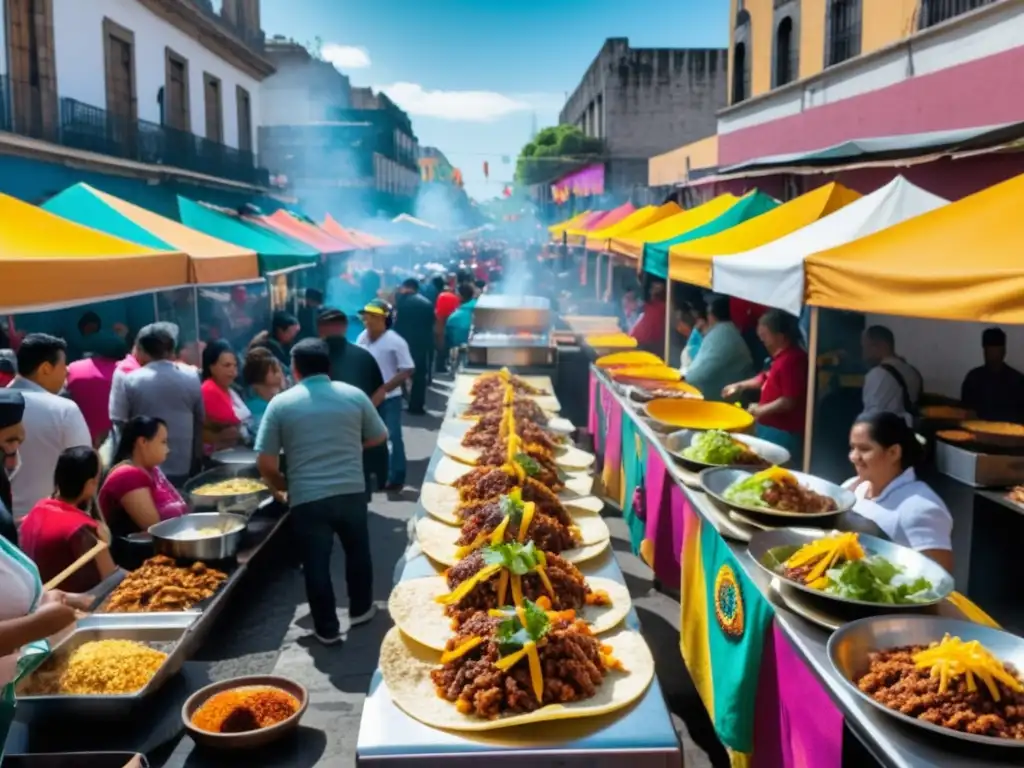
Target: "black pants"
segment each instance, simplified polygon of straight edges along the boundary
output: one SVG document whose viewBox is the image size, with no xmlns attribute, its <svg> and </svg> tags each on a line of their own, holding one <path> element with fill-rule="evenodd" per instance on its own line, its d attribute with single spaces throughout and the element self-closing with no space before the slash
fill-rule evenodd
<svg viewBox="0 0 1024 768">
<path fill-rule="evenodd" d="M 358 616 L 369 610 L 372 604 L 372 564 L 368 523 L 368 507 L 365 493 L 336 496 L 292 507 L 292 519 L 298 545 L 302 559 L 307 595 L 315 631 L 321 637 L 335 637 L 341 629 L 336 614 L 335 595 L 330 572 L 330 562 L 335 534 L 341 542 L 345 557 L 345 571 L 349 600 L 350 616 Z"/>
<path fill-rule="evenodd" d="M 429 348 L 412 347 L 411 354 L 415 367 L 411 383 L 411 390 L 409 400 L 409 411 L 415 413 L 422 413 L 425 408 L 425 402 L 428 380 L 428 370 L 430 363 Z"/>
</svg>

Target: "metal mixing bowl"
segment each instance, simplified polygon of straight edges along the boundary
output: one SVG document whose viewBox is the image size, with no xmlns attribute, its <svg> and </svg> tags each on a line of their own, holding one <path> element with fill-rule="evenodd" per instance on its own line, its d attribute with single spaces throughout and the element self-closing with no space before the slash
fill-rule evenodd
<svg viewBox="0 0 1024 768">
<path fill-rule="evenodd" d="M 152 526 L 148 530 L 156 553 L 179 559 L 210 561 L 215 561 L 233 558 L 239 549 L 247 527 L 247 520 L 244 516 L 222 513 L 199 513 L 166 520 Z M 228 532 L 219 535 L 193 539 L 176 538 L 185 532 L 205 528 L 220 528 Z"/>
<path fill-rule="evenodd" d="M 244 478 L 261 479 L 256 466 L 237 464 L 221 466 L 204 472 L 188 481 L 183 488 L 183 493 L 191 508 L 197 512 L 218 512 L 242 515 L 247 518 L 253 514 L 261 502 L 271 495 L 269 489 L 249 493 L 224 496 L 210 496 L 195 494 L 195 489 L 207 484 L 235 478 Z"/>
</svg>

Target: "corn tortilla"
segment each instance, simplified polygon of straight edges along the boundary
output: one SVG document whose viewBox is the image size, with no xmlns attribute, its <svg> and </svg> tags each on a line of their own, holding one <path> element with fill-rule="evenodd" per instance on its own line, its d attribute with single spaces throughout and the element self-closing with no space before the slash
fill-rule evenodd
<svg viewBox="0 0 1024 768">
<path fill-rule="evenodd" d="M 487 720 L 459 713 L 454 704 L 438 697 L 429 673 L 440 665 L 440 652 L 420 645 L 406 637 L 394 626 L 385 637 L 381 647 L 380 664 L 385 683 L 395 704 L 413 718 L 432 727 L 461 731 L 485 731 L 554 720 L 600 716 L 624 708 L 641 697 L 654 678 L 654 662 L 650 651 L 640 634 L 625 629 L 602 638 L 602 642 L 610 646 L 613 654 L 623 664 L 623 670 L 609 670 L 593 698 L 562 705 L 549 705 L 535 712 Z"/>
<path fill-rule="evenodd" d="M 393 621 L 404 634 L 428 648 L 443 651 L 446 643 L 453 633 L 450 617 L 444 615 L 444 607 L 434 601 L 438 597 L 449 592 L 445 579 L 441 575 L 400 581 L 393 589 L 389 598 L 388 608 Z M 585 606 L 578 616 L 588 623 L 596 634 L 603 634 L 618 627 L 628 614 L 631 607 L 631 600 L 627 587 L 623 584 L 613 580 L 600 577 L 587 577 L 587 582 L 593 591 L 603 591 L 609 596 L 611 603 L 605 606 Z"/>
<path fill-rule="evenodd" d="M 460 497 L 457 489 L 449 485 L 443 485 L 436 483 L 427 482 L 423 484 L 420 501 L 425 510 L 432 516 L 438 520 L 452 526 L 461 526 L 461 520 L 457 517 L 456 512 L 460 503 Z M 571 494 L 560 498 L 561 502 L 571 514 L 582 513 L 598 514 L 603 510 L 604 504 L 600 499 L 594 496 L 577 496 Z"/>
<path fill-rule="evenodd" d="M 416 524 L 417 539 L 423 552 L 432 560 L 446 566 L 455 565 L 459 560 L 456 542 L 460 534 L 460 528 L 448 525 L 435 519 L 431 516 L 423 516 Z M 579 527 L 582 540 L 580 546 L 560 553 L 561 557 L 572 563 L 580 563 L 598 556 L 606 550 L 610 544 L 610 533 L 606 523 L 598 514 L 581 514 L 573 517 L 575 524 Z"/>
</svg>

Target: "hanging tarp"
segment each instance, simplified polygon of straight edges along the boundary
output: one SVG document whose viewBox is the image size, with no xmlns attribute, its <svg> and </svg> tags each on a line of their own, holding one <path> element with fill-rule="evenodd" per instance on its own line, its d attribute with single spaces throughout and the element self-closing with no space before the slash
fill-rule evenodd
<svg viewBox="0 0 1024 768">
<path fill-rule="evenodd" d="M 780 203 L 770 196 L 755 190 L 738 200 L 719 216 L 698 227 L 693 228 L 668 240 L 644 244 L 642 268 L 645 272 L 664 279 L 668 276 L 669 252 L 672 247 L 710 237 L 729 230 L 776 208 Z"/>
<path fill-rule="evenodd" d="M 798 316 L 803 306 L 805 286 L 804 261 L 812 254 L 849 243 L 945 205 L 947 201 L 912 184 L 902 177 L 898 177 L 886 186 L 845 206 L 839 210 L 792 233 L 760 247 L 745 252 L 714 257 L 712 261 L 712 289 L 716 292 L 777 308 Z"/>
<path fill-rule="evenodd" d="M 257 217 L 258 223 L 264 224 L 311 247 L 322 253 L 329 254 L 337 254 L 350 252 L 359 249 L 356 245 L 350 241 L 335 237 L 314 224 L 303 221 L 283 210 L 279 210 L 271 216 L 263 216 Z"/>
<path fill-rule="evenodd" d="M 0 194 L 0 301 L 0 309 L 6 314 L 77 302 L 96 301 L 134 293 L 153 291 L 185 285 L 189 283 L 189 259 L 184 253 L 147 247 L 68 220 L 55 214 L 8 196 Z"/>
<path fill-rule="evenodd" d="M 617 223 L 594 232 L 586 237 L 586 249 L 596 251 L 607 251 L 609 240 L 615 237 L 637 231 L 681 212 L 681 208 L 673 201 L 660 206 L 647 206 L 638 210 L 627 216 Z"/>
<path fill-rule="evenodd" d="M 769 243 L 798 230 L 842 208 L 860 198 L 860 194 L 837 183 L 830 183 L 718 234 L 673 246 L 669 253 L 669 274 L 672 280 L 710 288 L 712 257 L 720 255 L 739 253 Z"/>
<path fill-rule="evenodd" d="M 259 257 L 260 270 L 263 274 L 314 265 L 319 262 L 320 252 L 310 247 L 269 229 L 243 220 L 238 217 L 201 204 L 179 195 L 178 202 L 182 223 L 207 234 L 256 252 Z"/>
<path fill-rule="evenodd" d="M 723 194 L 699 206 L 675 214 L 661 221 L 649 225 L 639 230 L 610 238 L 609 247 L 612 252 L 638 260 L 642 258 L 645 244 L 661 242 L 673 238 L 716 219 L 734 205 L 740 199 L 731 194 Z"/>
<path fill-rule="evenodd" d="M 804 262 L 807 304 L 846 310 L 937 319 L 1024 324 L 1024 219 L 1021 215 L 1021 202 L 1024 198 L 1024 174 L 939 208 L 843 246 L 812 255 Z"/>
<path fill-rule="evenodd" d="M 566 230 L 566 244 L 574 246 L 583 246 L 589 234 L 611 226 L 631 215 L 636 209 L 632 204 L 628 202 L 600 216 L 587 222 L 585 227 Z"/>
<path fill-rule="evenodd" d="M 42 206 L 45 210 L 81 224 L 150 248 L 183 252 L 190 258 L 190 282 L 205 285 L 230 282 L 243 282 L 260 278 L 258 260 L 256 252 L 208 235 L 175 221 L 83 183 L 78 183 L 51 198 Z"/>
</svg>

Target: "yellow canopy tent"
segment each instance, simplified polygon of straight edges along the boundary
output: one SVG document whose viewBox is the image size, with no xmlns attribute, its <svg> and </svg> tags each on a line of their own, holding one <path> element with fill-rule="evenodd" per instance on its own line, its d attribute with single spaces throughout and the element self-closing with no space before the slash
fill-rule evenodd
<svg viewBox="0 0 1024 768">
<path fill-rule="evenodd" d="M 553 239 L 559 239 L 564 235 L 565 231 L 576 226 L 586 218 L 592 211 L 586 210 L 568 219 L 554 225 L 547 227 Z"/>
<path fill-rule="evenodd" d="M 936 319 L 982 321 L 992 323 L 1024 323 L 1024 223 L 1020 215 L 1020 202 L 1024 197 L 1024 174 L 949 204 L 847 244 L 809 257 L 805 263 L 807 303 L 822 307 Z"/>
<path fill-rule="evenodd" d="M 720 233 L 674 246 L 669 250 L 669 276 L 671 280 L 711 288 L 712 282 L 712 257 L 741 253 L 776 240 L 836 211 L 862 196 L 834 181 Z"/>
<path fill-rule="evenodd" d="M 28 311 L 50 305 L 112 298 L 120 295 L 158 290 L 188 284 L 190 262 L 184 253 L 151 249 L 72 222 L 9 196 L 0 194 L 0 267 L 0 283 L 3 287 L 2 310 L 6 312 Z"/>
<path fill-rule="evenodd" d="M 78 223 L 89 225 L 106 232 L 147 246 L 184 252 L 190 257 L 190 282 L 207 285 L 221 283 L 260 280 L 259 261 L 256 252 L 211 236 L 85 184 L 81 183 L 70 188 L 48 201 L 44 207 L 48 210 Z M 140 228 L 151 237 L 143 239 L 134 237 L 130 224 Z"/>
<path fill-rule="evenodd" d="M 738 198 L 731 194 L 723 194 L 697 207 L 682 211 L 637 230 L 610 237 L 608 246 L 610 251 L 638 260 L 642 257 L 645 243 L 661 242 L 678 236 L 704 225 L 718 217 L 735 204 Z"/>
<path fill-rule="evenodd" d="M 608 241 L 614 237 L 626 235 L 654 224 L 676 214 L 683 210 L 673 201 L 660 206 L 647 206 L 636 211 L 617 223 L 589 235 L 586 239 L 586 250 L 601 251 L 608 250 Z"/>
</svg>

